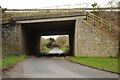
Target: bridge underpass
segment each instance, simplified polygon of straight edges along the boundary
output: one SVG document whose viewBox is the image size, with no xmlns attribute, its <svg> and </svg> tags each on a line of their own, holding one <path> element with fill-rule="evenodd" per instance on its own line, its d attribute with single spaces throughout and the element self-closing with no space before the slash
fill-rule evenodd
<svg viewBox="0 0 120 80">
<path fill-rule="evenodd" d="M 69 46 L 70 49 L 68 54 L 65 55 L 74 55 L 74 43 L 75 39 L 74 41 L 75 33 L 75 20 L 68 20 L 64 21 L 57 21 L 45 22 L 29 23 L 22 23 L 21 25 L 24 38 L 23 36 L 24 41 L 23 39 L 24 43 L 24 47 L 26 54 L 31 55 L 36 55 L 40 54 L 40 38 L 41 36 L 52 35 L 69 35 L 69 44 L 70 48 Z"/>
<path fill-rule="evenodd" d="M 9 48 L 11 49 L 11 53 L 25 53 L 29 55 L 37 55 L 40 51 L 40 38 L 41 36 L 52 35 L 69 35 L 70 49 L 69 55 L 82 56 L 90 56 L 105 57 L 116 56 L 118 48 L 118 38 L 114 38 L 113 35 L 114 34 L 109 34 L 108 28 L 107 30 L 101 30 L 104 29 L 98 26 L 92 26 L 90 23 L 89 25 L 88 16 L 87 17 L 84 15 L 79 14 L 79 15 L 71 15 L 66 16 L 62 14 L 63 15 L 55 15 L 32 17 L 23 17 L 13 18 L 11 23 L 9 24 L 4 24 L 3 27 L 4 40 L 3 41 L 4 44 L 8 44 L 11 46 L 7 48 L 9 49 Z M 5 47 L 4 46 L 5 50 L 2 50 L 7 53 L 6 51 L 7 51 Z M 82 20 L 86 18 L 88 20 Z"/>
</svg>

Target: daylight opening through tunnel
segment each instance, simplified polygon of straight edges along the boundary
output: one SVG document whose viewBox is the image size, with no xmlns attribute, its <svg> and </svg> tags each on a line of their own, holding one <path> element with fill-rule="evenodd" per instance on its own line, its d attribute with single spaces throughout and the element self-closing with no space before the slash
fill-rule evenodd
<svg viewBox="0 0 120 80">
<path fill-rule="evenodd" d="M 47 54 L 60 54 L 64 53 L 65 54 L 69 53 L 69 35 L 50 35 L 46 36 L 41 36 L 40 39 L 40 53 Z"/>
</svg>

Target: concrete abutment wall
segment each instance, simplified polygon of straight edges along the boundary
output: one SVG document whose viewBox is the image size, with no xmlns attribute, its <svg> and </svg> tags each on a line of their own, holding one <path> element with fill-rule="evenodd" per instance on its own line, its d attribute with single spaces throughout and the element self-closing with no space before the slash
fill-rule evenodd
<svg viewBox="0 0 120 80">
<path fill-rule="evenodd" d="M 104 57 L 116 57 L 118 54 L 118 46 L 119 48 L 118 41 L 118 37 L 115 37 L 104 31 L 95 26 L 92 26 L 84 20 L 78 19 L 76 19 L 76 33 L 75 40 L 76 38 L 75 42 L 76 40 L 75 45 L 76 45 L 75 48 L 75 55 L 78 56 L 89 56 Z"/>
<path fill-rule="evenodd" d="M 22 27 L 18 24 L 14 23 L 9 23 L 11 24 L 6 24 L 2 25 L 2 51 L 3 57 L 9 56 L 12 55 L 18 55 L 24 53 L 24 49 L 23 51 L 22 47 L 23 49 L 22 45 L 23 47 L 22 39 L 23 41 L 22 36 L 21 31 L 22 33 L 21 28 Z"/>
</svg>

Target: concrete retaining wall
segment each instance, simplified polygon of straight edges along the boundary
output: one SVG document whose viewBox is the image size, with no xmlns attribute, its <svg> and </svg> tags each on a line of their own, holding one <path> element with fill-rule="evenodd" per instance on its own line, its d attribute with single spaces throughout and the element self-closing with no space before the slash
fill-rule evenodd
<svg viewBox="0 0 120 80">
<path fill-rule="evenodd" d="M 109 34 L 104 31 L 103 31 L 98 28 L 94 26 L 89 25 L 86 21 L 79 19 L 77 19 L 76 22 L 76 38 L 75 42 L 76 40 L 75 44 L 76 48 L 75 46 L 76 50 L 75 48 L 76 52 L 75 50 L 75 56 L 90 56 L 105 57 L 115 57 L 118 53 L 118 38 L 116 38 L 113 36 Z"/>
<path fill-rule="evenodd" d="M 22 34 L 21 36 L 20 26 L 16 25 L 18 24 L 14 24 L 10 23 L 12 24 L 6 24 L 2 25 L 2 51 L 3 57 L 9 56 L 12 55 L 18 55 L 22 53 L 21 44 L 22 46 L 21 42 L 21 38 Z"/>
</svg>

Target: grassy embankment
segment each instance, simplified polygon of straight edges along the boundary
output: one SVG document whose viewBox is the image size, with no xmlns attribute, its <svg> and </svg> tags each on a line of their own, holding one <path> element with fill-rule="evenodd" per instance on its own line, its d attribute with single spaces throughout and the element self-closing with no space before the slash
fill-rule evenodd
<svg viewBox="0 0 120 80">
<path fill-rule="evenodd" d="M 1 61 L 0 62 L 0 67 L 2 67 L 2 69 L 7 69 L 13 66 L 19 62 L 24 60 L 26 57 L 26 55 L 21 55 L 17 56 L 10 56 L 6 58 Z"/>
<path fill-rule="evenodd" d="M 74 62 L 75 62 L 88 66 L 100 69 L 110 71 L 119 73 L 118 72 L 118 59 L 116 58 L 103 58 L 89 57 L 69 57 L 68 59 Z M 120 65 L 119 66 L 120 68 Z"/>
</svg>

